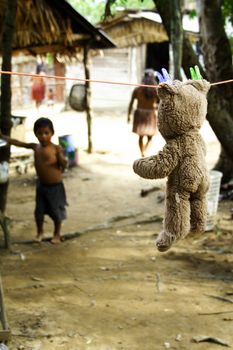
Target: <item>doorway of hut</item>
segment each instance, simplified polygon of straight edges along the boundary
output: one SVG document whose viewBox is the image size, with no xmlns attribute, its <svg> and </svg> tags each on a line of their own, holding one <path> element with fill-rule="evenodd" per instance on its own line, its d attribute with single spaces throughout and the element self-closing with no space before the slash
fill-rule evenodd
<svg viewBox="0 0 233 350">
<path fill-rule="evenodd" d="M 161 69 L 164 68 L 168 71 L 169 71 L 169 43 L 167 40 L 166 42 L 156 43 L 149 43 L 147 44 L 146 57 L 146 68 L 150 68 L 161 73 Z"/>
</svg>

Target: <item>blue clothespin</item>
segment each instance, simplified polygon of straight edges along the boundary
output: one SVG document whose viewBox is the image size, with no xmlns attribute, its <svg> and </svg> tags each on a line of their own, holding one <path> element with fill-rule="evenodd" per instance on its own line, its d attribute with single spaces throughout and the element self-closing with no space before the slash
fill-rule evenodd
<svg viewBox="0 0 233 350">
<path fill-rule="evenodd" d="M 162 74 L 161 74 L 158 72 L 156 72 L 156 74 L 158 78 L 160 83 L 165 82 L 169 83 L 170 81 L 171 83 L 171 78 L 169 74 L 165 68 L 162 68 Z"/>
</svg>

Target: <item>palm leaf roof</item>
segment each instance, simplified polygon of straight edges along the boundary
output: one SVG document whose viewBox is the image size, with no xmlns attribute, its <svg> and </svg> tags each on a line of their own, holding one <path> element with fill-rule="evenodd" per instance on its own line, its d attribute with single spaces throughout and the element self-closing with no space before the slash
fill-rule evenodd
<svg viewBox="0 0 233 350">
<path fill-rule="evenodd" d="M 17 0 L 16 24 L 15 33 L 13 41 L 13 53 L 20 51 L 25 53 L 34 54 L 44 54 L 48 52 L 57 52 L 63 54 L 72 54 L 79 48 L 87 44 L 91 49 L 116 47 L 111 40 L 103 31 L 96 28 L 81 15 L 69 4 L 64 0 Z M 2 33 L 2 26 L 6 3 L 7 0 L 0 0 L 0 33 Z M 0 52 L 1 50 L 1 41 L 0 43 Z"/>
</svg>

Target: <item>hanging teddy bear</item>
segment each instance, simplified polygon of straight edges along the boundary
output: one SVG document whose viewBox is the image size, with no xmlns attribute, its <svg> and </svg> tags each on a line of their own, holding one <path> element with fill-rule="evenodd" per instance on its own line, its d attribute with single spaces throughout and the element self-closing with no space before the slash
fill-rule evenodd
<svg viewBox="0 0 233 350">
<path fill-rule="evenodd" d="M 207 206 L 206 195 L 209 185 L 209 179 L 207 166 L 205 160 L 205 145 L 199 131 L 205 119 L 207 111 L 207 100 L 206 96 L 210 87 L 210 83 L 203 79 L 199 80 L 189 80 L 185 82 L 173 81 L 160 83 L 158 87 L 158 93 L 160 101 L 158 112 L 158 128 L 166 143 L 163 149 L 156 155 L 136 160 L 133 165 L 134 171 L 140 176 L 147 179 L 155 179 L 167 177 L 165 207 L 165 216 L 163 224 L 163 229 L 156 240 L 156 244 L 159 251 L 163 252 L 169 249 L 173 243 L 187 235 L 190 231 L 195 232 L 204 232 L 207 213 Z"/>
</svg>

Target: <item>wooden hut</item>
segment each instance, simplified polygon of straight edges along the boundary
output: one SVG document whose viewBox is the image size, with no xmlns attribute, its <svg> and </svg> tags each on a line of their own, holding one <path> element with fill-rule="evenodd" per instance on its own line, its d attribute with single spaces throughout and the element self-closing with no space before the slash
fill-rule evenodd
<svg viewBox="0 0 233 350">
<path fill-rule="evenodd" d="M 102 30 L 97 29 L 80 14 L 65 0 L 17 0 L 16 25 L 13 48 L 15 55 L 19 52 L 32 55 L 41 54 L 45 54 L 51 52 L 67 55 L 71 55 L 88 43 L 89 47 L 94 48 L 105 48 L 114 47 L 113 43 Z M 5 1 L 0 1 L 0 30 L 2 25 L 4 16 L 4 7 Z M 1 50 L 1 42 L 0 44 L 0 52 Z"/>
<path fill-rule="evenodd" d="M 169 44 L 167 34 L 163 26 L 161 18 L 158 13 L 150 11 L 141 11 L 126 10 L 117 12 L 115 16 L 100 24 L 105 33 L 110 36 L 115 43 L 117 47 L 107 51 L 103 50 L 103 55 L 93 59 L 94 72 L 91 75 L 98 80 L 102 74 L 102 78 L 107 79 L 109 76 L 113 80 L 132 83 L 140 83 L 145 68 L 150 68 L 160 71 L 163 67 L 169 69 Z M 104 86 L 99 89 L 93 91 L 94 104 L 97 105 L 98 99 L 101 100 L 101 96 L 105 96 L 110 108 L 116 107 L 125 109 L 130 97 L 132 89 L 131 87 L 112 88 L 111 90 Z M 185 15 L 183 21 L 184 30 L 187 32 L 194 44 L 198 41 L 198 28 L 196 19 L 192 19 Z"/>
<path fill-rule="evenodd" d="M 32 73 L 32 66 L 35 74 L 36 56 L 43 56 L 49 53 L 53 55 L 54 59 L 53 71 L 47 72 L 56 75 L 65 75 L 65 67 L 61 57 L 82 57 L 83 48 L 86 47 L 91 50 L 96 50 L 116 47 L 111 40 L 102 30 L 98 29 L 89 22 L 72 7 L 69 3 L 64 0 L 17 0 L 16 25 L 13 46 L 13 64 L 16 63 L 19 70 Z M 13 77 L 12 81 L 13 95 L 13 104 L 19 105 L 22 101 L 26 102 L 26 99 L 30 85 L 30 78 L 20 77 Z M 50 81 L 55 87 L 57 99 L 61 101 L 64 100 L 64 88 L 60 81 Z M 4 7 L 5 1 L 0 1 L 0 32 L 3 33 L 1 28 L 4 18 Z M 22 57 L 22 55 L 29 56 L 25 61 Z M 2 40 L 0 40 L 0 54 L 1 52 L 1 44 Z"/>
</svg>

